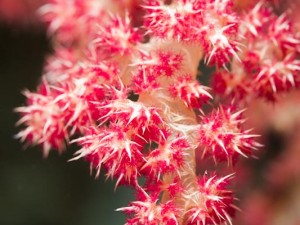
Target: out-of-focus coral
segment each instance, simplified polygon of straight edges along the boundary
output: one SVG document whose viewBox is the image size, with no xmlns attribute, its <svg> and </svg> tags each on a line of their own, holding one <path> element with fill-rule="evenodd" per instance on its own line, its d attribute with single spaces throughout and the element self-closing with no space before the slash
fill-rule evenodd
<svg viewBox="0 0 300 225">
<path fill-rule="evenodd" d="M 3 23 L 14 24 L 33 24 L 40 23 L 40 18 L 37 13 L 38 8 L 46 2 L 48 0 L 0 0 L 0 19 Z"/>
<path fill-rule="evenodd" d="M 300 194 L 300 166 L 299 166 L 300 152 L 300 91 L 295 91 L 290 93 L 279 96 L 277 103 L 272 103 L 259 100 L 252 103 L 247 114 L 249 124 L 256 127 L 257 131 L 262 134 L 262 142 L 266 145 L 264 150 L 259 155 L 263 161 L 261 165 L 255 164 L 254 167 L 249 164 L 240 165 L 240 175 L 241 185 L 245 188 L 240 193 L 245 200 L 242 204 L 243 211 L 248 212 L 240 214 L 234 224 L 252 225 L 265 224 L 267 225 L 280 224 L 298 225 L 300 221 L 299 210 Z M 249 180 L 244 184 L 242 180 Z"/>
</svg>

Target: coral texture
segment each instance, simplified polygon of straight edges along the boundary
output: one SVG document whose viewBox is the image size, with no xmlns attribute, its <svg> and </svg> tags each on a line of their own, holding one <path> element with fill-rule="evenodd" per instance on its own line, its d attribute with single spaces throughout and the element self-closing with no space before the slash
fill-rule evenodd
<svg viewBox="0 0 300 225">
<path fill-rule="evenodd" d="M 104 170 L 107 176 L 116 180 L 116 188 L 120 185 L 130 185 L 136 192 L 138 198 L 119 210 L 129 215 L 126 225 L 193 225 L 230 224 L 237 208 L 233 192 L 229 186 L 235 174 L 223 174 L 219 167 L 224 165 L 234 171 L 236 163 L 242 158 L 255 157 L 255 150 L 262 146 L 256 141 L 257 135 L 245 126 L 244 108 L 252 101 L 258 98 L 276 102 L 278 94 L 299 88 L 300 81 L 299 77 L 300 63 L 299 58 L 300 40 L 289 12 L 275 13 L 273 1 L 247 2 L 226 0 L 109 0 L 49 0 L 38 11 L 47 25 L 49 34 L 53 39 L 54 53 L 48 58 L 40 84 L 36 91 L 24 91 L 27 101 L 26 105 L 15 109 L 22 116 L 18 123 L 23 128 L 16 136 L 31 145 L 40 145 L 46 157 L 51 150 L 64 151 L 68 143 L 77 143 L 79 147 L 72 160 L 86 159 L 98 176 Z M 204 172 L 196 169 L 206 159 L 212 159 L 215 163 Z M 200 70 L 204 68 L 213 67 L 213 72 L 210 76 Z M 211 79 L 210 87 L 204 84 Z M 144 178 L 145 182 L 141 183 L 139 178 Z M 205 66 L 199 67 L 200 62 Z"/>
</svg>

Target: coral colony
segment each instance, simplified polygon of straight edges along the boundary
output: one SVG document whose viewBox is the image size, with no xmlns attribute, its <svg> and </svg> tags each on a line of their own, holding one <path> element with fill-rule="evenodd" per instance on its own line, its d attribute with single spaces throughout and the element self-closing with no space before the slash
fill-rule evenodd
<svg viewBox="0 0 300 225">
<path fill-rule="evenodd" d="M 100 172 L 116 181 L 116 188 L 121 185 L 131 186 L 136 191 L 136 198 L 127 206 L 117 209 L 128 214 L 126 225 L 191 225 L 230 224 L 237 208 L 230 184 L 234 179 L 234 167 L 240 159 L 255 156 L 255 150 L 261 146 L 252 130 L 245 127 L 244 111 L 248 103 L 257 98 L 275 102 L 278 95 L 299 87 L 299 60 L 300 40 L 295 31 L 294 22 L 290 17 L 289 11 L 279 13 L 272 1 L 252 1 L 248 4 L 229 0 L 110 0 L 50 0 L 38 10 L 48 27 L 48 33 L 53 38 L 54 54 L 48 58 L 40 84 L 35 92 L 24 91 L 27 101 L 26 105 L 15 109 L 22 116 L 18 123 L 23 128 L 16 136 L 28 144 L 41 146 L 44 156 L 48 156 L 50 150 L 62 152 L 66 149 L 65 144 L 76 143 L 79 147 L 72 160 L 82 159 L 89 162 L 92 170 L 98 176 Z M 202 171 L 196 169 L 210 158 L 212 166 Z M 212 67 L 214 72 L 208 75 L 201 71 L 200 62 L 206 67 Z M 222 166 L 231 168 L 231 173 L 224 174 L 218 169 Z M 210 88 L 199 82 L 211 79 Z"/>
</svg>

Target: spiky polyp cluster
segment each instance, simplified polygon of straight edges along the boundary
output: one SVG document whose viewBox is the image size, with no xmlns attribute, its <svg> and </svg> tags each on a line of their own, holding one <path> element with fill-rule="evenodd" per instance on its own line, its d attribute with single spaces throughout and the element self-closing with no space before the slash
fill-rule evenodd
<svg viewBox="0 0 300 225">
<path fill-rule="evenodd" d="M 134 52 L 137 43 L 141 40 L 141 35 L 137 32 L 137 28 L 132 28 L 130 19 L 126 16 L 124 20 L 120 17 L 116 17 L 111 19 L 107 25 L 103 27 L 100 26 L 95 39 L 93 41 L 93 50 L 96 51 L 95 54 L 100 55 L 101 58 L 108 58 L 120 56 L 130 56 Z"/>
<path fill-rule="evenodd" d="M 149 0 L 141 2 L 134 0 L 112 1 L 129 8 L 114 7 L 111 1 L 89 0 L 71 0 L 65 1 L 52 0 L 40 10 L 49 25 L 49 31 L 52 35 L 56 45 L 54 56 L 48 59 L 42 84 L 36 93 L 25 92 L 28 102 L 27 106 L 16 109 L 22 116 L 19 123 L 26 126 L 17 136 L 22 140 L 34 144 L 42 145 L 46 155 L 50 148 L 62 149 L 64 142 L 68 142 L 76 134 L 80 137 L 71 141 L 80 145 L 80 150 L 75 153 L 74 159 L 85 158 L 99 175 L 101 167 L 105 170 L 107 177 L 116 179 L 116 186 L 123 184 L 131 185 L 138 192 L 138 199 L 122 210 L 130 214 L 127 225 L 201 225 L 230 223 L 230 218 L 233 214 L 232 195 L 226 188 L 229 178 L 219 178 L 215 175 L 208 177 L 197 176 L 196 169 L 195 149 L 204 149 L 204 155 L 211 153 L 217 162 L 227 160 L 232 163 L 239 154 L 247 156 L 256 145 L 252 136 L 242 129 L 242 120 L 239 113 L 221 107 L 207 116 L 203 116 L 201 124 L 197 123 L 197 114 L 204 113 L 201 107 L 211 99 L 210 89 L 200 84 L 197 80 L 199 62 L 203 57 L 208 62 L 220 66 L 230 61 L 231 56 L 236 56 L 238 23 L 239 19 L 230 0 L 179 0 L 169 1 Z M 130 18 L 130 12 L 135 12 L 136 2 L 140 5 L 141 13 L 133 14 L 138 16 Z M 146 181 L 142 186 L 139 181 L 141 177 Z"/>
<path fill-rule="evenodd" d="M 201 84 L 197 81 L 193 81 L 191 77 L 192 76 L 182 76 L 175 80 L 174 84 L 170 85 L 169 89 L 172 96 L 180 98 L 184 103 L 187 107 L 194 108 L 198 109 L 201 108 L 202 104 L 207 102 L 212 97 L 209 93 L 208 91 L 208 87 L 200 85 Z"/>
<path fill-rule="evenodd" d="M 234 96 L 239 99 L 249 98 L 253 98 L 260 96 L 272 100 L 276 98 L 276 94 L 280 92 L 286 92 L 295 88 L 299 88 L 300 81 L 299 77 L 300 69 L 299 52 L 300 40 L 295 29 L 292 21 L 287 13 L 277 16 L 269 5 L 261 0 L 257 5 L 248 11 L 242 13 L 242 17 L 240 28 L 238 34 L 246 38 L 246 42 L 241 40 L 244 46 L 238 55 L 242 62 L 235 61 L 231 62 L 231 71 L 218 71 L 214 79 L 214 88 L 217 93 Z"/>
<path fill-rule="evenodd" d="M 233 5 L 232 1 L 228 0 L 209 1 L 203 0 L 181 0 L 171 1 L 171 4 L 165 4 L 164 1 L 158 0 L 147 0 L 145 5 L 146 13 L 144 25 L 153 36 L 164 39 L 172 38 L 179 41 L 198 43 L 203 47 L 206 54 L 206 59 L 207 63 L 215 63 L 218 65 L 222 65 L 230 60 L 230 57 L 236 55 L 237 47 L 236 37 L 238 25 L 238 19 L 233 10 Z"/>
<path fill-rule="evenodd" d="M 187 198 L 184 203 L 187 210 L 184 216 L 184 224 L 193 225 L 198 225 L 219 224 L 225 222 L 231 224 L 231 217 L 233 216 L 236 206 L 234 206 L 232 192 L 227 190 L 227 186 L 228 186 L 231 175 L 222 178 L 218 178 L 215 174 L 209 178 L 204 175 L 203 177 L 199 177 L 195 186 L 194 189 L 191 188 L 184 193 Z"/>
<path fill-rule="evenodd" d="M 106 168 L 108 172 L 108 176 L 115 177 L 118 179 L 117 184 L 123 180 L 127 183 L 136 183 L 137 178 L 138 174 L 138 167 L 142 162 L 143 158 L 141 146 L 137 143 L 133 141 L 134 135 L 124 131 L 121 127 L 113 127 L 105 129 L 90 128 L 84 137 L 75 140 L 84 147 L 76 153 L 79 155 L 74 159 L 83 157 L 87 158 L 91 162 L 91 166 L 97 169 L 99 174 L 102 165 Z"/>
<path fill-rule="evenodd" d="M 203 118 L 200 125 L 199 132 L 199 140 L 200 148 L 203 156 L 212 156 L 216 163 L 219 162 L 226 161 L 230 164 L 234 164 L 236 161 L 238 156 L 241 155 L 247 157 L 251 155 L 253 150 L 260 146 L 254 140 L 255 135 L 249 134 L 250 130 L 243 130 L 242 125 L 244 121 L 241 116 L 242 111 L 234 112 L 232 107 L 225 108 L 221 107 L 220 108 L 211 113 L 210 115 Z"/>
<path fill-rule="evenodd" d="M 43 16 L 44 20 L 49 24 L 48 29 L 49 32 L 56 35 L 56 39 L 59 43 L 66 44 L 77 44 L 83 41 L 86 42 L 86 40 L 93 32 L 93 27 L 87 24 L 94 23 L 102 23 L 105 19 L 103 15 L 104 14 L 103 9 L 99 1 L 91 1 L 77 0 L 67 1 L 53 0 L 49 0 L 47 4 L 40 8 L 40 12 Z"/>
<path fill-rule="evenodd" d="M 47 155 L 51 148 L 55 148 L 61 151 L 64 147 L 64 139 L 68 140 L 68 133 L 65 129 L 65 125 L 60 118 L 64 117 L 63 112 L 58 105 L 54 101 L 51 91 L 50 91 L 46 85 L 44 89 L 43 87 L 40 88 L 45 90 L 38 93 L 32 93 L 28 91 L 25 91 L 24 94 L 26 97 L 28 106 L 20 107 L 16 108 L 15 111 L 21 113 L 22 117 L 18 122 L 19 125 L 25 123 L 27 127 L 16 135 L 23 141 L 27 141 L 31 144 L 39 144 L 43 146 L 45 156 Z"/>
<path fill-rule="evenodd" d="M 232 192 L 227 190 L 228 185 L 232 175 L 220 178 L 215 175 L 208 177 L 205 175 L 197 177 L 194 183 L 184 188 L 181 185 L 181 189 L 166 202 L 162 202 L 157 195 L 149 195 L 142 190 L 139 192 L 138 201 L 131 202 L 129 206 L 118 209 L 132 216 L 132 218 L 127 221 L 126 225 L 174 225 L 178 224 L 197 225 L 203 225 L 227 223 L 231 224 L 231 218 L 233 215 L 236 207 L 233 203 L 233 199 Z M 174 183 L 178 186 L 181 184 Z"/>
<path fill-rule="evenodd" d="M 140 193 L 140 200 L 132 202 L 128 207 L 117 209 L 133 216 L 131 219 L 129 219 L 125 225 L 159 225 L 157 224 L 173 225 L 178 224 L 178 213 L 179 209 L 170 201 L 164 203 L 160 203 L 158 198 L 150 197 L 146 192 Z"/>
</svg>

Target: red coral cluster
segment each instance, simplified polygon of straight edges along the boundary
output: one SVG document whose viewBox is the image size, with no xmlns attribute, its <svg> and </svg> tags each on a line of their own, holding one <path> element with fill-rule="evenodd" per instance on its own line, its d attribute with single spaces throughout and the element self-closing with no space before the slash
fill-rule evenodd
<svg viewBox="0 0 300 225">
<path fill-rule="evenodd" d="M 206 157 L 213 158 L 217 165 L 227 162 L 232 168 L 241 156 L 248 157 L 253 155 L 253 150 L 260 146 L 255 140 L 256 136 L 244 127 L 243 109 L 245 99 L 263 97 L 274 99 L 278 92 L 286 92 L 299 86 L 299 66 L 298 54 L 300 41 L 287 14 L 277 16 L 267 2 L 262 1 L 241 12 L 232 0 L 178 0 L 168 1 L 158 0 L 132 1 L 71 0 L 67 1 L 51 0 L 39 10 L 48 25 L 48 30 L 54 41 L 55 52 L 46 65 L 42 83 L 36 92 L 26 91 L 27 105 L 16 109 L 21 115 L 19 123 L 26 127 L 16 136 L 23 141 L 42 146 L 45 156 L 52 149 L 64 150 L 64 142 L 77 143 L 80 147 L 72 160 L 83 158 L 89 161 L 92 169 L 96 169 L 98 175 L 102 167 L 106 172 L 106 176 L 117 179 L 116 186 L 123 184 L 131 185 L 138 193 L 137 200 L 121 210 L 129 214 L 127 225 L 187 225 L 230 224 L 235 209 L 233 193 L 226 188 L 233 176 L 216 175 L 219 171 L 201 176 L 196 168 L 198 162 L 195 158 L 196 151 Z M 198 65 L 202 59 L 208 66 L 215 66 L 214 83 L 212 89 L 199 83 Z M 215 93 L 236 98 L 230 104 L 219 106 L 211 110 L 219 98 L 214 98 Z M 142 176 L 146 181 L 143 186 L 139 181 Z M 75 134 L 80 137 L 72 141 Z"/>
<path fill-rule="evenodd" d="M 299 72 L 300 68 L 299 53 L 299 36 L 293 22 L 289 17 L 287 13 L 277 16 L 271 6 L 266 4 L 262 0 L 248 11 L 243 13 L 241 18 L 240 33 L 245 40 L 240 42 L 243 44 L 238 55 L 242 63 L 235 60 L 231 62 L 231 69 L 218 71 L 214 79 L 214 90 L 222 95 L 230 95 L 240 99 L 263 97 L 271 100 L 275 100 L 278 93 L 287 92 L 293 89 L 299 88 Z"/>
</svg>

